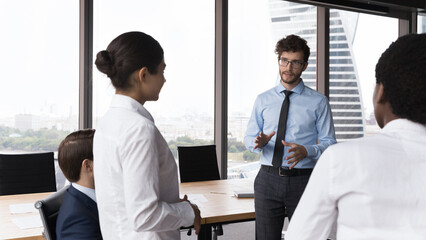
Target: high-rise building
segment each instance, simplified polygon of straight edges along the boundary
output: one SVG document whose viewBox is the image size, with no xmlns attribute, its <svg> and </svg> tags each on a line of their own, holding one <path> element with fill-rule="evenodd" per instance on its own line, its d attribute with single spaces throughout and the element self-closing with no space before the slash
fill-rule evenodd
<svg viewBox="0 0 426 240">
<path fill-rule="evenodd" d="M 330 82 L 330 93 L 329 97 L 336 133 L 336 137 L 338 141 L 354 138 L 358 138 L 364 136 L 365 122 L 363 114 L 362 98 L 360 88 L 359 79 L 356 68 L 352 47 L 356 29 L 358 17 L 358 13 L 335 10 L 330 10 L 330 70 L 329 74 Z M 308 67 L 302 75 L 305 84 L 315 90 L 316 87 L 316 6 L 294 3 L 285 1 L 269 0 L 269 6 L 271 18 L 272 30 L 272 36 L 276 41 L 290 34 L 294 34 L 306 39 L 311 50 Z"/>
<path fill-rule="evenodd" d="M 15 128 L 19 129 L 21 131 L 26 131 L 30 129 L 35 130 L 41 129 L 40 128 L 40 119 L 38 116 L 31 114 L 16 114 L 15 117 Z"/>
</svg>

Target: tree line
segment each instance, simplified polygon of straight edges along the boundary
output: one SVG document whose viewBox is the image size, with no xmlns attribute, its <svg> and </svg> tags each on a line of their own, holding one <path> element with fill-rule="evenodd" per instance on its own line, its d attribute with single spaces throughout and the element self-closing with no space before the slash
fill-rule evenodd
<svg viewBox="0 0 426 240">
<path fill-rule="evenodd" d="M 12 150 L 29 151 L 57 151 L 60 142 L 71 132 L 54 129 L 50 129 L 44 128 L 37 130 L 31 130 L 21 131 L 15 128 L 0 126 L 0 150 L 7 150 L 14 151 Z"/>
<path fill-rule="evenodd" d="M 44 128 L 37 130 L 31 130 L 21 131 L 15 128 L 0 126 L 0 150 L 4 150 L 11 151 L 15 150 L 24 151 L 49 151 L 56 152 L 60 143 L 70 132 L 68 131 L 58 130 L 54 128 L 50 129 Z M 177 146 L 209 145 L 214 144 L 213 140 L 192 139 L 188 136 L 182 136 L 168 142 L 169 147 L 174 157 L 177 158 Z M 253 161 L 259 158 L 258 154 L 252 153 L 246 149 L 244 143 L 235 141 L 228 141 L 228 153 L 243 153 L 242 156 L 243 160 L 249 161 Z"/>
</svg>

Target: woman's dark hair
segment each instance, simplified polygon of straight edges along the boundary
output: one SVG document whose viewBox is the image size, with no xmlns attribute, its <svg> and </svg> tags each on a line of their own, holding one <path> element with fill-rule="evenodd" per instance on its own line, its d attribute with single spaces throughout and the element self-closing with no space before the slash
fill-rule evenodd
<svg viewBox="0 0 426 240">
<path fill-rule="evenodd" d="M 382 54 L 376 66 L 376 83 L 383 85 L 385 95 L 391 106 L 393 113 L 401 118 L 405 118 L 418 123 L 426 124 L 426 34 L 410 34 L 401 37 L 391 44 L 387 50 Z"/>
<path fill-rule="evenodd" d="M 58 162 L 61 169 L 65 177 L 71 182 L 77 182 L 80 178 L 80 173 L 83 160 L 86 159 L 93 160 L 93 139 L 95 131 L 94 129 L 84 129 L 72 133 L 67 136 L 60 144 L 58 150 Z"/>
<path fill-rule="evenodd" d="M 122 34 L 116 38 L 108 45 L 107 49 L 99 52 L 96 57 L 95 64 L 100 72 L 107 74 L 106 75 L 110 78 L 113 85 L 116 89 L 125 90 L 132 86 L 129 77 L 133 72 L 142 68 L 146 67 L 151 74 L 156 74 L 158 70 L 158 66 L 162 61 L 164 57 L 164 53 L 162 48 L 158 42 L 152 37 L 142 32 L 128 32 L 123 34 Z"/>
<path fill-rule="evenodd" d="M 287 37 L 283 38 L 277 42 L 275 50 L 275 53 L 278 54 L 278 59 L 280 59 L 282 52 L 295 52 L 302 51 L 304 55 L 304 59 L 302 60 L 307 63 L 310 55 L 310 49 L 308 45 L 306 40 L 296 35 L 288 35 Z"/>
</svg>

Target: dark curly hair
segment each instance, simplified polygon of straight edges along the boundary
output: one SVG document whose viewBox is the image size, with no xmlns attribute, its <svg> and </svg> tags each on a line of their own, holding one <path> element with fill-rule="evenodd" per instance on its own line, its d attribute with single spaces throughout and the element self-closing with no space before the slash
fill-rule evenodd
<svg viewBox="0 0 426 240">
<path fill-rule="evenodd" d="M 83 160 L 88 159 L 93 161 L 93 139 L 95 131 L 94 129 L 84 129 L 72 133 L 67 136 L 60 144 L 58 150 L 58 162 L 61 169 L 65 177 L 71 182 L 77 182 L 80 178 L 80 173 Z"/>
<path fill-rule="evenodd" d="M 308 61 L 310 54 L 310 49 L 308 45 L 306 40 L 296 35 L 288 35 L 288 36 L 279 40 L 276 45 L 275 49 L 275 53 L 278 54 L 278 59 L 280 59 L 282 52 L 295 52 L 302 51 L 304 54 L 304 62 L 308 62 Z"/>
<path fill-rule="evenodd" d="M 158 66 L 162 61 L 164 57 L 164 51 L 158 42 L 152 37 L 142 32 L 128 32 L 122 34 L 114 39 L 108 46 L 107 49 L 99 52 L 96 57 L 95 64 L 100 72 L 107 74 L 106 75 L 110 78 L 113 85 L 116 89 L 124 90 L 128 89 L 132 86 L 129 77 L 133 72 L 142 68 L 146 67 L 151 74 L 156 74 L 158 70 Z"/>
<path fill-rule="evenodd" d="M 391 44 L 387 50 L 382 54 L 376 66 L 376 83 L 383 85 L 385 95 L 391 106 L 393 113 L 399 117 L 408 119 L 422 124 L 426 124 L 426 34 L 410 34 L 401 37 Z"/>
</svg>

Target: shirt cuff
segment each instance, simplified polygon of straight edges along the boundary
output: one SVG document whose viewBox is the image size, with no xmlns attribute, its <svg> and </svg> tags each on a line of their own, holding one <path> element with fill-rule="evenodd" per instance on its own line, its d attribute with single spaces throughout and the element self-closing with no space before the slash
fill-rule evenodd
<svg viewBox="0 0 426 240">
<path fill-rule="evenodd" d="M 308 145 L 303 145 L 305 148 L 307 152 L 307 157 L 311 157 L 316 155 L 314 146 Z"/>
<path fill-rule="evenodd" d="M 182 208 L 182 214 L 183 224 L 181 224 L 185 227 L 188 227 L 193 225 L 195 217 L 195 214 L 193 209 L 189 202 L 185 201 L 178 203 L 182 205 L 181 210 Z"/>
</svg>

